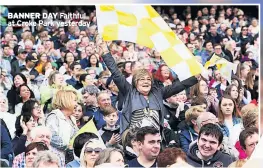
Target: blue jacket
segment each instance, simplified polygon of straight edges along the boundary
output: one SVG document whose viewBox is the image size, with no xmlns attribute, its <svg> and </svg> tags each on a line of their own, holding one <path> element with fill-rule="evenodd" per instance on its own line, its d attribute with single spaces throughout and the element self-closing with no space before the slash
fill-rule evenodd
<svg viewBox="0 0 263 168">
<path fill-rule="evenodd" d="M 230 133 L 228 127 L 224 124 L 220 124 L 220 127 L 222 131 L 224 136 L 229 137 L 230 135 Z M 233 117 L 233 125 L 239 124 L 241 121 L 241 119 L 236 117 Z"/>
<path fill-rule="evenodd" d="M 13 153 L 12 149 L 12 145 L 11 140 L 8 134 L 7 128 L 5 127 L 1 124 L 0 127 L 1 125 L 1 159 L 5 159 L 9 160 L 9 154 L 12 154 Z"/>
<path fill-rule="evenodd" d="M 83 69 L 87 68 L 88 64 L 88 59 L 86 58 L 84 58 L 80 60 L 80 64 L 82 69 Z"/>
<path fill-rule="evenodd" d="M 187 153 L 189 149 L 189 145 L 198 138 L 198 135 L 190 126 L 189 129 L 186 129 L 182 131 L 179 135 L 180 142 L 182 150 L 186 153 Z"/>
<path fill-rule="evenodd" d="M 74 160 L 72 161 L 67 164 L 66 165 L 67 168 L 72 168 L 70 167 L 75 168 L 81 167 L 80 166 L 80 161 Z"/>
</svg>

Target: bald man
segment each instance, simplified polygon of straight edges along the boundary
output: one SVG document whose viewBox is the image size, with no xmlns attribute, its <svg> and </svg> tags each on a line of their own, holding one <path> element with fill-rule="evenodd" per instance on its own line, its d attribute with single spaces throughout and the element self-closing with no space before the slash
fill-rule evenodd
<svg viewBox="0 0 263 168">
<path fill-rule="evenodd" d="M 215 124 L 219 121 L 218 120 L 215 115 L 210 112 L 204 112 L 202 113 L 198 116 L 197 121 L 196 119 L 198 129 L 200 130 L 202 126 L 209 123 Z"/>
</svg>

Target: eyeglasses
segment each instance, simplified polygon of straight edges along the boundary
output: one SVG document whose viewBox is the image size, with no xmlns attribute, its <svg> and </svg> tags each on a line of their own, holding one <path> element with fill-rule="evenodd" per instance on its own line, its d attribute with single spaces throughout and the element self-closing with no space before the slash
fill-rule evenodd
<svg viewBox="0 0 263 168">
<path fill-rule="evenodd" d="M 241 31 L 248 31 L 248 29 L 244 29 Z"/>
<path fill-rule="evenodd" d="M 102 148 L 91 148 L 87 147 L 85 150 L 85 153 L 93 153 L 94 152 L 98 154 L 99 153 L 102 151 Z"/>
<path fill-rule="evenodd" d="M 33 109 L 41 109 L 41 106 L 34 106 Z"/>
</svg>

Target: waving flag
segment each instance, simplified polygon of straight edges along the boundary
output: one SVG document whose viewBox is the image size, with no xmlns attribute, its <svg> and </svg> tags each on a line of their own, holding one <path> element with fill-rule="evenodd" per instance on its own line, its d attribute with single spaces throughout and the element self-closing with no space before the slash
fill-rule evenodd
<svg viewBox="0 0 263 168">
<path fill-rule="evenodd" d="M 176 35 L 158 13 L 151 6 L 145 5 L 131 5 L 127 6 L 123 5 L 113 5 L 109 6 L 101 5 L 97 5 L 96 8 L 97 17 L 98 31 L 102 36 L 105 41 L 120 40 L 132 42 L 141 45 L 151 48 L 155 48 L 161 55 L 167 65 L 177 74 L 180 81 L 184 80 L 192 76 L 199 74 L 204 70 L 201 64 L 197 62 L 197 61 L 192 54 L 180 39 Z"/>
<path fill-rule="evenodd" d="M 231 82 L 232 72 L 236 73 L 237 67 L 237 65 L 228 61 L 225 59 L 220 57 L 215 54 L 213 54 L 212 58 L 208 61 L 206 63 L 204 67 L 207 69 L 210 67 L 216 66 L 217 68 L 220 72 L 222 77 L 224 77 L 230 84 Z"/>
<path fill-rule="evenodd" d="M 75 138 L 80 134 L 86 132 L 93 133 L 97 135 L 102 143 L 103 145 L 104 143 L 95 125 L 93 121 L 93 119 L 90 119 L 76 134 L 70 141 L 70 145 L 71 145 L 73 146 Z"/>
</svg>

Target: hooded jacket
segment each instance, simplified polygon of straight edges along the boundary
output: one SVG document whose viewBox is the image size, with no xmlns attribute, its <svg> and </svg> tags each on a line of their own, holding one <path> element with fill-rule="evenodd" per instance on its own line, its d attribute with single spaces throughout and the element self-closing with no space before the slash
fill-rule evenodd
<svg viewBox="0 0 263 168">
<path fill-rule="evenodd" d="M 124 94 L 124 100 L 121 119 L 120 122 L 120 132 L 123 132 L 129 127 L 132 116 L 135 111 L 148 107 L 159 112 L 159 117 L 160 125 L 163 126 L 164 118 L 165 108 L 163 104 L 163 100 L 188 88 L 192 86 L 198 82 L 196 78 L 192 77 L 181 82 L 175 82 L 171 85 L 164 87 L 160 87 L 153 85 L 148 95 L 149 101 L 149 105 L 145 98 L 138 91 L 135 87 L 128 83 L 126 79 L 119 70 L 113 58 L 110 53 L 109 53 L 102 56 L 104 61 L 111 73 L 113 78 L 114 83 L 116 84 L 118 88 L 120 93 Z"/>
<path fill-rule="evenodd" d="M 107 141 L 108 143 L 111 138 L 113 134 L 116 134 L 120 132 L 120 126 L 118 125 L 116 125 L 116 127 L 112 129 L 109 129 L 105 127 L 107 126 L 103 126 L 99 131 L 99 135 L 100 133 L 102 140 L 103 138 L 104 143 L 106 144 Z"/>
<path fill-rule="evenodd" d="M 164 103 L 163 103 L 166 109 L 167 109 L 164 117 L 164 118 L 169 121 L 168 122 L 172 130 L 177 131 L 178 131 L 178 126 L 180 122 L 185 120 L 185 113 L 187 109 L 188 109 L 190 108 L 186 105 L 184 105 L 184 109 L 181 111 L 180 112 L 178 117 L 176 117 L 176 115 L 178 108 L 179 105 L 177 104 L 171 104 L 164 101 Z"/>
<path fill-rule="evenodd" d="M 187 154 L 187 163 L 195 167 L 216 167 L 220 168 L 227 167 L 233 162 L 235 161 L 231 156 L 227 154 L 220 151 L 218 151 L 214 154 L 212 158 L 208 160 L 201 160 L 201 159 L 197 157 L 196 152 L 197 154 L 198 148 L 197 143 L 194 143 L 190 148 L 189 152 Z"/>
</svg>

